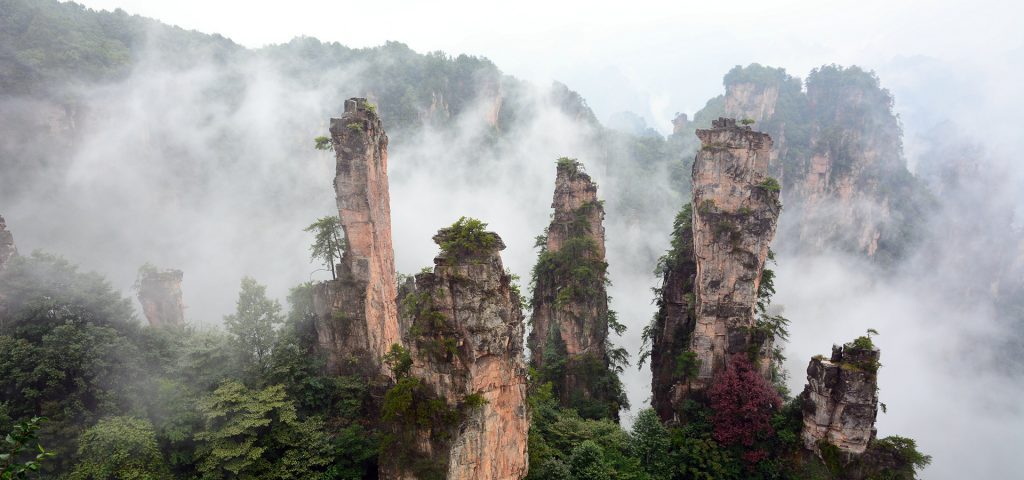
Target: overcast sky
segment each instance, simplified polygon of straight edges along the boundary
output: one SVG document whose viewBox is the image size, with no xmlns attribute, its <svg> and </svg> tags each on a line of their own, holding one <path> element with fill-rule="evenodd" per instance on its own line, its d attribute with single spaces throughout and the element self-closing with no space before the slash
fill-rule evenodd
<svg viewBox="0 0 1024 480">
<path fill-rule="evenodd" d="M 858 64 L 882 73 L 884 84 L 895 91 L 921 88 L 922 79 L 904 79 L 902 66 L 909 62 L 932 61 L 934 70 L 967 70 L 985 72 L 1015 84 L 1019 77 L 999 75 L 1008 63 L 1024 64 L 1024 31 L 1021 27 L 1022 2 L 1013 0 L 803 0 L 663 1 L 637 0 L 626 2 L 521 0 L 516 2 L 379 0 L 375 1 L 318 1 L 258 2 L 234 0 L 86 0 L 79 2 L 96 9 L 121 9 L 190 29 L 221 34 L 249 47 L 285 42 L 302 34 L 355 47 L 375 46 L 389 40 L 401 41 L 422 52 L 440 50 L 453 54 L 464 53 L 489 57 L 505 72 L 543 85 L 556 79 L 583 93 L 602 120 L 616 112 L 629 109 L 643 115 L 660 130 L 666 131 L 675 111 L 693 113 L 709 98 L 721 92 L 721 77 L 732 65 L 756 62 L 786 68 L 792 74 L 804 77 L 811 68 L 827 63 Z M 952 105 L 944 115 L 956 115 Z"/>
</svg>

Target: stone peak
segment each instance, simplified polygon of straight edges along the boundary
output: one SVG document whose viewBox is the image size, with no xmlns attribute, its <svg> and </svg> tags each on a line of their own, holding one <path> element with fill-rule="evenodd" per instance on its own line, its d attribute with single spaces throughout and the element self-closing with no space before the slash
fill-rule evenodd
<svg viewBox="0 0 1024 480">
<path fill-rule="evenodd" d="M 712 120 L 712 129 L 698 129 L 696 133 L 698 137 L 705 146 L 710 146 L 732 148 L 752 148 L 758 150 L 771 148 L 773 144 L 771 137 L 765 133 L 753 130 L 749 125 L 738 125 L 735 118 L 720 117 L 716 120 Z"/>
</svg>

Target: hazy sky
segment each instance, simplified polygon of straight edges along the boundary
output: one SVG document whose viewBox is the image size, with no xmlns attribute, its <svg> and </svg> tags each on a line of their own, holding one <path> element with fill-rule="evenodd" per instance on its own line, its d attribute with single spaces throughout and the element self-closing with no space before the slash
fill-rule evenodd
<svg viewBox="0 0 1024 480">
<path fill-rule="evenodd" d="M 389 40 L 403 41 L 416 50 L 474 54 L 491 58 L 504 72 L 542 84 L 557 79 L 584 94 L 602 120 L 615 112 L 628 109 L 644 115 L 658 130 L 667 131 L 672 114 L 678 111 L 692 113 L 721 91 L 720 78 L 732 65 L 756 62 L 785 67 L 794 75 L 805 76 L 810 69 L 825 63 L 858 64 L 884 73 L 915 57 L 992 73 L 994 77 L 1014 82 L 1017 77 L 995 75 L 1006 62 L 1024 63 L 1024 29 L 1019 28 L 1023 2 L 1012 0 L 805 0 L 663 1 L 637 0 L 629 2 L 563 1 L 558 2 L 527 0 L 513 2 L 380 0 L 375 2 L 298 0 L 283 2 L 257 2 L 234 0 L 86 0 L 79 2 L 96 9 L 122 9 L 190 29 L 221 34 L 252 48 L 305 35 L 354 47 L 375 46 Z M 890 88 L 900 88 L 898 73 L 891 73 Z"/>
</svg>

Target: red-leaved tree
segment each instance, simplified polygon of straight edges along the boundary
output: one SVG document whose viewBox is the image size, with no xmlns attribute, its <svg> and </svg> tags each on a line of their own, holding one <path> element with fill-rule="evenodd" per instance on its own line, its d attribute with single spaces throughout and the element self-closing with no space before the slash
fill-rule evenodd
<svg viewBox="0 0 1024 480">
<path fill-rule="evenodd" d="M 781 397 L 756 369 L 745 355 L 737 354 L 732 357 L 726 370 L 709 389 L 715 440 L 724 445 L 734 445 L 738 444 L 748 447 L 752 447 L 759 436 L 763 438 L 774 433 L 770 421 L 773 412 L 780 408 L 782 404 Z M 755 451 L 748 461 L 761 457 Z"/>
</svg>

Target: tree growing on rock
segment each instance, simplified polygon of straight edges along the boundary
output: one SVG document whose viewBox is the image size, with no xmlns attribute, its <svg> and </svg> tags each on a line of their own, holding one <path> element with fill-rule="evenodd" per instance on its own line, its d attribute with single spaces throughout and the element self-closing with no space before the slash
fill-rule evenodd
<svg viewBox="0 0 1024 480">
<path fill-rule="evenodd" d="M 314 234 L 314 241 L 310 248 L 311 260 L 323 262 L 326 268 L 332 272 L 332 278 L 336 278 L 335 265 L 342 257 L 347 246 L 340 220 L 337 215 L 329 215 L 316 220 L 303 230 Z"/>
</svg>

